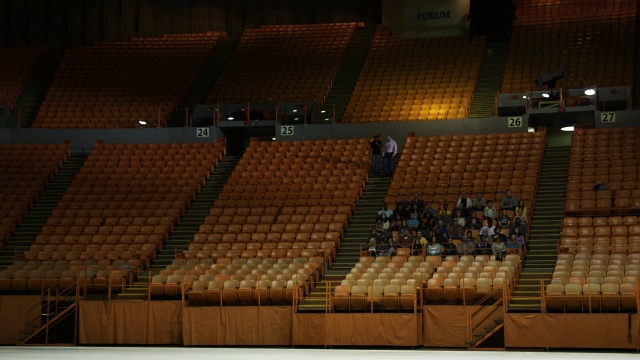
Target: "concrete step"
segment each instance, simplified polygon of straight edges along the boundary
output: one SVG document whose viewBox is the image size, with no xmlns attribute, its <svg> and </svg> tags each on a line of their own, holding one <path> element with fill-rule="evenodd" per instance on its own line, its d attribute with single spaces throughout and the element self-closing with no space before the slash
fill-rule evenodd
<svg viewBox="0 0 640 360">
<path fill-rule="evenodd" d="M 155 269 L 161 269 L 172 263 L 176 256 L 176 252 L 185 251 L 209 212 L 224 184 L 240 159 L 239 157 L 225 156 L 220 162 L 202 188 L 201 192 L 197 194 L 192 204 L 187 210 L 170 235 L 162 250 L 157 253 L 156 258 L 150 266 Z M 214 186 L 214 184 L 220 184 L 220 186 Z"/>
<path fill-rule="evenodd" d="M 39 233 L 58 202 L 86 159 L 87 155 L 71 155 L 68 160 L 63 163 L 59 170 L 53 177 L 50 183 L 54 183 L 58 186 L 54 187 L 46 186 L 40 196 L 34 203 L 32 207 L 23 219 L 23 221 L 16 229 L 5 245 L 0 255 L 0 259 L 4 260 L 0 265 L 0 270 L 12 263 L 16 254 L 27 251 Z M 7 259 L 11 259 L 8 264 Z"/>
</svg>

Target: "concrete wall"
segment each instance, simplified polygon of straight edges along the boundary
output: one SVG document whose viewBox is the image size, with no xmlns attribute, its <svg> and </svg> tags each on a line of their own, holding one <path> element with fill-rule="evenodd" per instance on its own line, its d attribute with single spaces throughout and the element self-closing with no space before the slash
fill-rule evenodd
<svg viewBox="0 0 640 360">
<path fill-rule="evenodd" d="M 483 134 L 513 132 L 526 132 L 528 127 L 527 117 L 523 117 L 522 127 L 508 128 L 508 118 L 504 117 L 496 118 L 454 120 L 442 121 L 398 122 L 372 123 L 344 124 L 314 124 L 294 125 L 293 135 L 281 135 L 280 124 L 276 130 L 276 137 L 278 141 L 297 140 L 340 139 L 359 138 L 370 138 L 373 134 L 380 133 L 384 136 L 389 133 L 398 143 L 401 149 L 408 134 L 412 132 L 417 136 L 461 135 L 468 134 Z"/>
<path fill-rule="evenodd" d="M 567 121 L 571 124 L 578 123 L 586 127 L 617 127 L 640 126 L 640 111 L 616 111 L 616 121 L 604 123 L 600 121 L 600 112 L 585 114 L 560 114 L 536 115 L 536 120 L 523 116 L 520 127 L 508 127 L 509 118 L 502 117 L 437 121 L 333 124 L 311 124 L 293 125 L 293 135 L 283 135 L 281 125 L 275 125 L 275 136 L 277 141 L 365 138 L 369 138 L 374 134 L 390 134 L 397 142 L 401 149 L 408 134 L 413 132 L 417 136 L 427 136 L 526 132 L 530 123 L 534 126 L 547 126 L 548 139 L 550 146 L 570 146 L 570 133 L 559 132 L 559 125 Z M 201 142 L 214 141 L 218 138 L 225 137 L 230 141 L 245 141 L 241 138 L 228 138 L 220 128 L 208 127 L 210 136 L 206 138 L 196 137 L 197 128 L 182 128 L 111 129 L 0 129 L 0 144 L 23 143 L 60 143 L 66 139 L 71 140 L 72 151 L 80 152 L 92 148 L 97 139 L 101 139 L 108 143 L 150 143 Z M 273 122 L 259 123 L 250 127 L 249 131 L 241 131 L 245 137 L 261 136 L 258 128 L 273 129 Z M 244 124 L 232 123 L 234 127 L 243 128 Z"/>
<path fill-rule="evenodd" d="M 595 111 L 595 127 L 598 128 L 625 127 L 633 127 L 640 126 L 640 110 L 625 110 L 623 111 L 615 111 L 611 112 L 603 111 Z M 611 117 L 603 114 L 606 113 L 614 113 L 615 115 L 614 121 L 611 121 Z"/>
<path fill-rule="evenodd" d="M 470 0 L 382 0 L 382 22 L 385 26 L 389 27 L 396 36 L 408 38 L 432 37 L 441 36 L 457 36 L 465 34 L 465 25 L 469 12 Z"/>
<path fill-rule="evenodd" d="M 155 128 L 133 129 L 42 129 L 36 128 L 0 129 L 0 143 L 60 143 L 67 139 L 71 141 L 72 152 L 89 151 L 99 138 L 107 143 L 163 143 L 212 142 L 219 138 L 225 137 L 219 129 L 209 126 L 209 137 L 197 137 L 197 128 Z"/>
</svg>

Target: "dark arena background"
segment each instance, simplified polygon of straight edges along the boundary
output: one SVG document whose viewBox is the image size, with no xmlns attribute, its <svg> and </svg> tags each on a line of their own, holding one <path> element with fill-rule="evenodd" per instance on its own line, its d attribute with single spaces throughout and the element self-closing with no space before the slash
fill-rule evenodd
<svg viewBox="0 0 640 360">
<path fill-rule="evenodd" d="M 0 0 L 0 345 L 0 356 L 8 359 L 197 358 L 368 357 L 460 359 L 471 358 L 631 358 L 640 348 L 639 288 L 640 258 L 640 130 L 638 0 L 355 0 L 351 1 L 237 0 Z"/>
</svg>

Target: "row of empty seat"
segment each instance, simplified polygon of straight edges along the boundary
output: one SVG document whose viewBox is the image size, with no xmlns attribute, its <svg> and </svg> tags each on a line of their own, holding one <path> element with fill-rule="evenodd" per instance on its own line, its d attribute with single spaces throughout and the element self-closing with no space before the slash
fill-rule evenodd
<svg viewBox="0 0 640 360">
<path fill-rule="evenodd" d="M 591 217 L 568 217 L 563 219 L 562 234 L 561 241 L 559 245 L 559 251 L 564 253 L 627 254 L 633 254 L 640 253 L 640 227 L 638 217 L 634 216 L 625 216 L 624 218 L 620 217 L 596 217 L 592 219 Z"/>
<path fill-rule="evenodd" d="M 485 199 L 499 201 L 509 189 L 518 200 L 526 200 L 528 208 L 532 211 L 546 139 L 544 131 L 535 133 L 525 133 L 428 137 L 408 137 L 403 150 L 385 201 L 393 205 L 402 196 L 410 196 L 415 193 L 422 194 L 424 201 L 431 201 L 438 206 L 443 203 L 456 201 L 462 192 L 466 192 L 469 197 L 478 192 L 482 192 Z M 514 150 L 507 157 L 508 149 L 513 146 Z M 441 155 L 441 159 L 434 159 L 436 155 Z M 515 145 L 519 150 L 515 151 Z"/>
<path fill-rule="evenodd" d="M 464 37 L 405 39 L 392 35 L 390 30 L 380 24 L 376 29 L 366 60 L 344 114 L 343 122 L 367 122 L 433 120 L 458 119 L 466 117 L 472 100 L 486 43 L 485 37 L 468 39 Z"/>
<path fill-rule="evenodd" d="M 259 28 L 245 30 L 233 55 L 211 92 L 208 99 L 209 103 L 219 103 L 312 102 L 321 103 L 326 97 L 353 36 L 357 23 L 332 23 L 326 24 L 282 25 L 264 25 Z"/>
<path fill-rule="evenodd" d="M 611 283 L 599 285 L 601 284 L 588 283 L 583 285 L 577 284 L 551 284 L 547 285 L 544 298 L 547 310 L 555 312 L 630 312 L 637 311 L 638 303 L 637 296 L 637 284 L 633 283 L 613 284 Z"/>
<path fill-rule="evenodd" d="M 545 0 L 528 0 L 517 2 L 513 34 L 511 38 L 507 63 L 501 92 L 518 92 L 534 88 L 534 79 L 562 67 L 566 72 L 566 77 L 556 83 L 555 87 L 610 86 L 630 85 L 633 83 L 636 6 L 636 2 L 631 0 L 622 0 L 611 2 L 566 0 L 550 3 Z"/>
<path fill-rule="evenodd" d="M 298 258 L 262 259 L 252 258 L 248 259 L 218 260 L 201 274 L 189 273 L 190 278 L 185 286 L 189 300 L 196 305 L 209 303 L 215 305 L 225 304 L 230 305 L 242 304 L 246 305 L 289 302 L 293 301 L 294 291 L 296 297 L 302 298 L 311 291 L 322 275 L 324 261 L 322 257 L 307 258 L 297 257 Z M 169 295 L 166 290 L 167 283 L 170 283 L 171 277 L 178 282 L 177 274 L 169 275 L 163 284 L 162 272 L 152 280 L 150 291 L 152 295 Z M 198 266 L 204 269 L 206 265 L 195 265 L 195 271 L 199 273 Z"/>
<path fill-rule="evenodd" d="M 132 284 L 136 278 L 133 269 L 139 266 L 139 261 L 135 260 L 128 262 L 121 260 L 106 264 L 94 261 L 87 261 L 85 265 L 70 265 L 74 262 L 62 260 L 58 261 L 25 261 L 19 260 L 5 270 L 0 271 L 0 293 L 7 294 L 35 293 L 40 294 L 47 290 L 64 290 L 73 285 L 81 286 L 85 292 L 103 292 L 109 289 L 114 292 L 121 291 L 128 285 Z"/>
<path fill-rule="evenodd" d="M 29 251 L 22 255 L 28 260 L 65 260 L 69 261 L 102 260 L 112 261 L 138 259 L 142 265 L 147 265 L 161 247 L 181 215 L 221 157 L 225 148 L 223 143 L 175 144 L 163 147 L 163 153 L 169 158 L 175 158 L 182 154 L 193 154 L 193 158 L 176 163 L 170 170 L 180 176 L 167 176 L 163 173 L 155 173 L 154 169 L 163 168 L 165 158 L 155 158 L 155 151 L 161 147 L 157 145 L 109 145 L 98 142 L 56 208 Z M 125 176 L 129 174 L 142 174 L 147 176 L 153 174 L 144 180 Z M 155 216 L 164 213 L 168 216 Z"/>
<path fill-rule="evenodd" d="M 606 312 L 637 311 L 638 301 L 637 283 L 640 272 L 640 227 L 637 216 L 586 217 L 565 217 L 563 220 L 561 241 L 559 245 L 559 254 L 550 284 L 546 285 L 544 300 L 545 308 L 550 311 L 561 312 Z"/>
<path fill-rule="evenodd" d="M 226 33 L 208 32 L 195 37 L 188 34 L 183 36 L 171 35 L 154 38 L 139 38 L 129 41 L 105 43 L 73 47 L 66 52 L 34 122 L 33 127 L 54 128 L 78 128 L 140 127 L 139 121 L 144 121 L 150 125 L 163 125 L 186 93 L 220 38 L 226 37 Z"/>
<path fill-rule="evenodd" d="M 368 154 L 368 143 L 365 139 L 344 141 L 303 141 L 274 143 L 253 141 L 227 182 L 223 191 L 212 207 L 187 249 L 178 256 L 200 268 L 209 262 L 232 261 L 279 261 L 292 258 L 295 263 L 308 258 L 321 260 L 320 264 L 332 261 L 367 180 L 367 173 L 370 162 Z M 262 200 L 295 199 L 302 187 L 293 186 L 282 188 L 283 183 L 290 185 L 306 183 L 309 173 L 302 174 L 268 170 L 273 165 L 280 169 L 288 164 L 300 164 L 300 158 L 306 164 L 313 164 L 313 180 L 325 177 L 322 183 L 335 179 L 335 184 L 347 184 L 351 192 L 347 197 L 342 189 L 326 187 L 321 192 L 322 196 L 339 199 L 339 203 L 313 206 L 314 198 L 303 197 L 304 202 L 290 207 L 275 201 L 262 205 Z M 240 287 L 246 285 L 270 287 L 259 278 L 233 278 L 237 283 L 219 282 L 211 288 Z M 264 194 L 270 192 L 267 187 L 258 189 L 261 184 L 279 184 L 276 195 L 265 198 Z M 197 284 L 199 291 L 209 289 L 210 281 L 202 281 Z M 303 279 L 303 283 L 319 281 L 319 276 Z M 261 269 L 251 269 L 253 274 L 234 274 L 239 275 L 260 275 Z M 239 206 L 231 201 L 247 200 L 246 206 Z M 326 157 L 323 153 L 329 146 L 334 147 Z M 228 196 L 231 194 L 242 194 L 243 198 Z M 335 191 L 341 197 L 333 197 Z"/>
<path fill-rule="evenodd" d="M 239 163 L 240 168 L 251 169 L 247 171 L 235 171 L 230 177 L 221 196 L 216 201 L 216 206 L 234 207 L 263 206 L 269 207 L 274 206 L 281 208 L 289 206 L 306 207 L 313 206 L 348 205 L 355 208 L 363 187 L 368 178 L 368 164 L 370 160 L 368 153 L 368 141 L 364 139 L 346 140 L 298 141 L 278 143 L 259 142 L 249 148 Z M 287 188 L 282 188 L 282 184 L 286 184 Z"/>
<path fill-rule="evenodd" d="M 361 257 L 359 261 L 341 283 L 334 288 L 332 296 L 334 309 L 338 311 L 345 310 L 364 310 L 361 306 L 362 301 L 371 298 L 384 298 L 388 292 L 395 293 L 396 288 L 402 290 L 406 286 L 414 288 L 417 303 L 422 305 L 422 301 L 433 303 L 457 303 L 462 300 L 472 303 L 494 293 L 502 297 L 502 291 L 497 291 L 518 278 L 520 263 L 520 256 L 515 254 L 506 256 L 504 261 L 492 260 L 493 256 L 481 255 L 447 256 L 444 260 L 439 256 L 395 256 Z M 405 293 L 414 293 L 407 288 Z"/>
<path fill-rule="evenodd" d="M 336 243 L 337 239 L 334 241 L 330 240 L 320 241 L 272 242 L 264 243 L 229 243 L 209 244 L 191 243 L 188 248 L 181 255 L 184 259 L 199 260 L 217 260 L 225 258 L 230 259 L 250 259 L 255 258 L 260 259 L 271 258 L 275 259 L 286 258 L 309 257 L 322 257 L 330 263 L 335 256 L 337 249 Z M 240 244 L 248 246 L 245 248 L 236 245 Z M 220 245 L 232 245 L 226 247 Z"/>
<path fill-rule="evenodd" d="M 579 129 L 572 138 L 570 165 L 568 179 L 565 211 L 567 215 L 599 215 L 640 213 L 640 173 L 635 155 L 640 149 L 635 142 L 635 138 L 640 130 L 639 128 L 617 128 L 613 129 Z M 608 189 L 595 190 L 594 186 L 605 183 Z"/>
</svg>

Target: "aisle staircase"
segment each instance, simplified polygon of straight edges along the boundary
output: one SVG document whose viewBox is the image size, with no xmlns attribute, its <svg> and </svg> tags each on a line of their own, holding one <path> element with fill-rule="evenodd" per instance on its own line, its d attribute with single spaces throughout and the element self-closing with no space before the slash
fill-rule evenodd
<svg viewBox="0 0 640 360">
<path fill-rule="evenodd" d="M 495 98 L 500 90 L 507 61 L 508 49 L 508 42 L 502 41 L 490 41 L 487 44 L 482 67 L 479 75 L 473 100 L 470 107 L 469 118 L 484 118 L 496 116 L 495 111 Z"/>
<path fill-rule="evenodd" d="M 17 336 L 18 345 L 22 346 L 27 345 L 50 345 L 54 344 L 58 345 L 69 346 L 75 345 L 74 332 L 68 330 L 77 325 L 78 320 L 77 315 L 78 301 L 83 297 L 78 295 L 75 283 L 66 288 L 60 288 L 43 292 L 41 301 L 31 308 L 28 314 L 38 311 L 39 316 L 26 323 Z"/>
<path fill-rule="evenodd" d="M 530 249 L 527 254 L 521 275 L 509 306 L 509 311 L 526 312 L 540 312 L 541 280 L 546 284 L 550 282 L 557 258 L 557 244 L 559 244 L 562 219 L 563 202 L 566 192 L 566 185 L 570 151 L 570 147 L 546 147 L 536 199 L 534 216 L 530 228 L 530 235 L 529 239 Z"/>
<path fill-rule="evenodd" d="M 185 126 L 185 121 L 186 109 L 190 110 L 187 116 L 191 117 L 196 105 L 205 103 L 210 92 L 219 77 L 222 73 L 226 65 L 231 58 L 239 41 L 239 38 L 222 38 L 218 43 L 205 64 L 203 69 L 197 77 L 186 95 L 181 101 L 179 106 L 175 109 L 168 120 L 167 127 L 181 127 Z M 212 124 L 190 124 L 193 126 L 208 126 Z"/>
<path fill-rule="evenodd" d="M 335 116 L 336 122 L 341 122 L 349 100 L 354 89 L 360 73 L 366 59 L 374 32 L 374 29 L 363 28 L 365 29 L 356 29 L 351 43 L 348 48 L 328 96 L 324 103 L 324 108 L 328 115 L 332 112 L 332 108 L 335 104 Z M 316 122 L 324 123 L 326 118 L 331 119 L 329 115 L 326 117 L 320 116 Z"/>
<path fill-rule="evenodd" d="M 344 240 L 333 264 L 325 273 L 324 279 L 320 282 L 302 302 L 297 309 L 301 312 L 326 312 L 326 282 L 341 282 L 359 260 L 360 254 L 360 246 L 366 243 L 375 220 L 376 214 L 380 209 L 391 182 L 392 177 L 371 176 L 357 207 L 350 224 L 345 234 Z"/>
<path fill-rule="evenodd" d="M 58 66 L 62 58 L 61 54 L 53 52 L 46 52 L 39 57 L 32 73 L 29 77 L 17 101 L 16 105 L 10 113 L 8 127 L 12 128 L 21 127 L 31 127 L 31 126 L 37 115 L 40 106 L 46 95 L 48 89 L 52 81 Z"/>
<path fill-rule="evenodd" d="M 58 169 L 58 171 L 46 187 L 10 238 L 0 255 L 0 269 L 3 269 L 14 262 L 15 255 L 27 251 L 47 221 L 52 212 L 82 166 L 88 155 L 71 155 L 69 159 Z"/>
<path fill-rule="evenodd" d="M 162 250 L 158 252 L 156 258 L 152 263 L 149 269 L 153 275 L 164 269 L 175 259 L 176 255 L 186 249 L 206 217 L 226 182 L 240 160 L 240 156 L 225 156 L 217 165 L 211 175 L 195 198 L 170 235 Z M 137 300 L 147 299 L 147 292 L 148 278 L 147 274 L 141 274 L 136 281 L 133 287 L 128 288 L 122 293 L 118 295 L 118 299 Z"/>
</svg>

